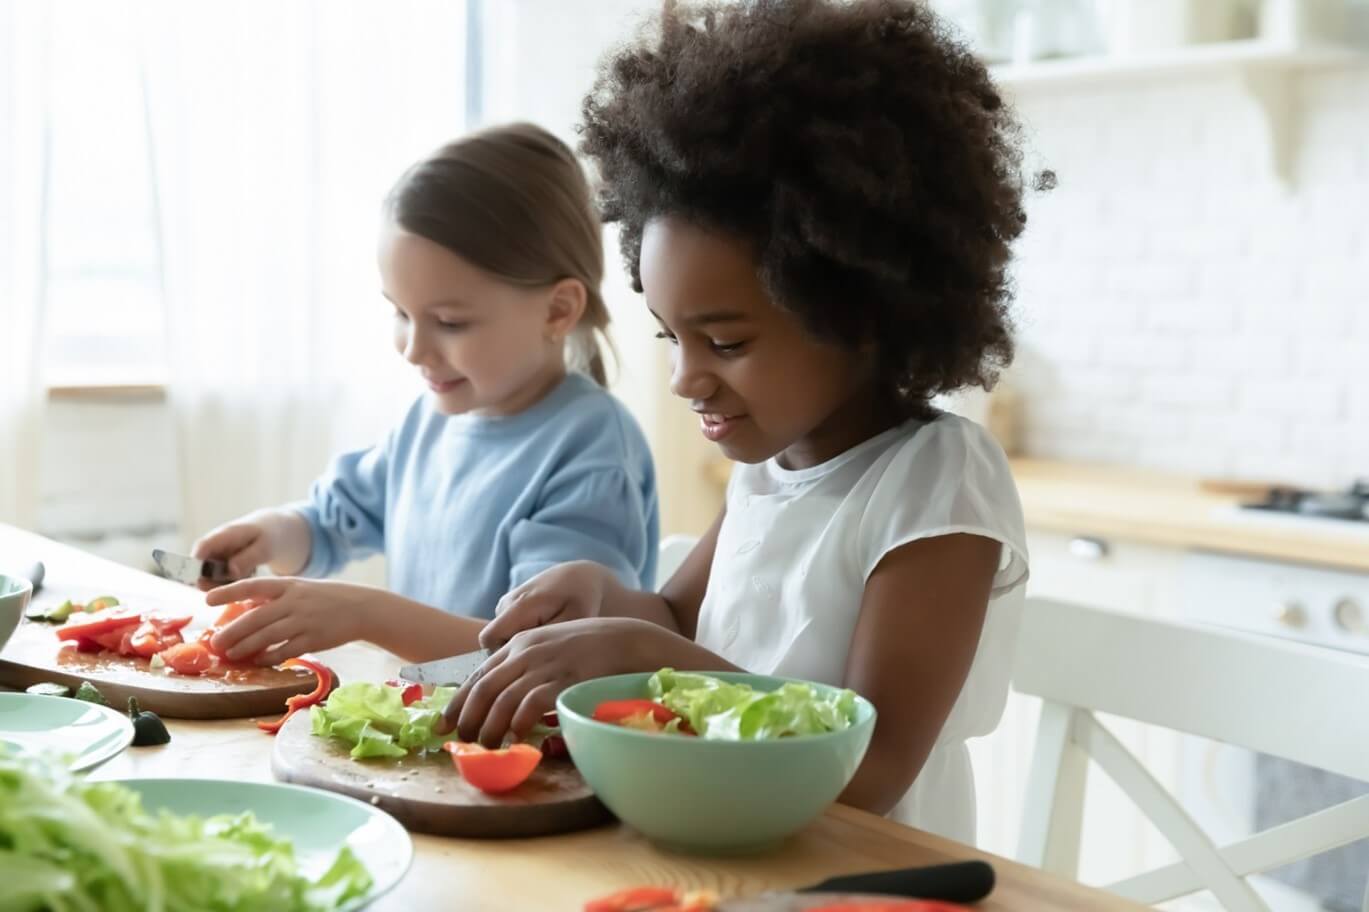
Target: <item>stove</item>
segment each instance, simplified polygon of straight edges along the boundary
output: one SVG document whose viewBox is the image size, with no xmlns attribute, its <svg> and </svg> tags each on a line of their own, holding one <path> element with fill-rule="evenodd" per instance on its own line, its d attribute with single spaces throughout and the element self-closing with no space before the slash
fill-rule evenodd
<svg viewBox="0 0 1369 912">
<path fill-rule="evenodd" d="M 1242 509 L 1263 511 L 1267 513 L 1310 517 L 1360 523 L 1369 523 L 1369 479 L 1360 479 L 1344 491 L 1319 491 L 1288 487 L 1275 487 L 1270 489 L 1261 501 L 1240 504 Z"/>
</svg>

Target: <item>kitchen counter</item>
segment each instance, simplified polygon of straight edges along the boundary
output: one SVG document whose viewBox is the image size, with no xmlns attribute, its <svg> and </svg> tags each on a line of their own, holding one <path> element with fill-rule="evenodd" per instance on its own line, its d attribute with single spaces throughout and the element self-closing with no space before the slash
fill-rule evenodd
<svg viewBox="0 0 1369 912">
<path fill-rule="evenodd" d="M 1014 459 L 1012 465 L 1029 527 L 1074 535 L 1108 537 L 1190 549 L 1199 549 L 1369 572 L 1369 525 L 1234 511 L 1240 501 L 1249 497 L 1225 492 L 1198 479 L 1121 467 L 1089 466 L 1047 460 Z"/>
<path fill-rule="evenodd" d="M 632 885 L 650 883 L 712 889 L 728 897 L 812 883 L 833 875 L 982 858 L 994 865 L 998 886 L 977 910 L 1138 910 L 1143 908 L 1123 899 L 845 806 L 836 805 L 776 851 L 753 857 L 710 859 L 661 852 L 625 825 L 611 825 L 575 834 L 520 840 L 456 839 L 414 834 L 414 865 L 402 882 L 370 907 L 373 912 L 457 908 L 470 912 L 506 912 L 510 910 L 579 910 L 587 899 Z M 131 777 L 199 777 L 271 782 L 272 739 L 246 719 L 207 721 L 167 720 L 172 739 L 165 746 L 129 748 L 93 773 L 98 780 Z M 46 563 L 48 581 L 73 580 L 115 593 L 132 592 L 172 602 L 186 599 L 191 590 L 0 523 L 0 563 L 21 565 L 38 558 Z M 396 673 L 398 658 L 360 643 L 319 654 L 345 680 L 382 680 Z"/>
</svg>

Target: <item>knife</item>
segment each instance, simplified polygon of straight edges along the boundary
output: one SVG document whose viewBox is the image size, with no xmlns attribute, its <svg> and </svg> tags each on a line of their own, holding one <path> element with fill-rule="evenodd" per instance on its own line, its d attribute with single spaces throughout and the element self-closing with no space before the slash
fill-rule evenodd
<svg viewBox="0 0 1369 912">
<path fill-rule="evenodd" d="M 401 667 L 400 676 L 405 680 L 417 683 L 439 686 L 460 686 L 489 658 L 490 652 L 485 648 L 476 651 L 423 663 L 410 664 Z"/>
<path fill-rule="evenodd" d="M 202 560 L 161 549 L 152 549 L 152 557 L 166 577 L 193 586 L 202 581 L 218 584 L 231 582 L 235 579 L 229 574 L 226 562 L 218 560 Z"/>
<path fill-rule="evenodd" d="M 995 885 L 995 873 L 988 863 L 977 860 L 924 867 L 901 869 L 834 877 L 813 886 L 799 889 L 803 893 L 860 893 L 940 900 L 961 903 L 975 902 L 989 895 Z"/>
<path fill-rule="evenodd" d="M 719 899 L 712 908 L 716 912 L 790 912 L 835 906 L 841 903 L 895 898 L 933 900 L 951 903 L 974 903 L 988 896 L 995 886 L 995 872 L 987 862 L 971 861 L 833 877 L 820 883 L 790 891 L 768 891 L 752 897 Z M 667 904 L 657 908 L 678 908 Z"/>
</svg>

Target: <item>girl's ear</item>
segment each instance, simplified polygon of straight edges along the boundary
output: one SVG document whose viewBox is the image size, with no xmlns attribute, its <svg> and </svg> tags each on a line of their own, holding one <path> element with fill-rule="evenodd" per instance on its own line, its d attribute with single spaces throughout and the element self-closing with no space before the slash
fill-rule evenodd
<svg viewBox="0 0 1369 912">
<path fill-rule="evenodd" d="M 568 278 L 559 281 L 552 286 L 548 307 L 545 332 L 549 339 L 559 341 L 569 336 L 585 313 L 588 301 L 588 294 L 585 286 L 579 279 Z"/>
</svg>

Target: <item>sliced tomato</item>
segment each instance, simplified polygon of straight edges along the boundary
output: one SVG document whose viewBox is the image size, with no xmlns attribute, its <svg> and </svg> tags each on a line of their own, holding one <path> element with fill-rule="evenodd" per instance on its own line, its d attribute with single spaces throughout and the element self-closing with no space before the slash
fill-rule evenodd
<svg viewBox="0 0 1369 912">
<path fill-rule="evenodd" d="M 134 656 L 137 654 L 131 645 L 131 641 L 137 628 L 131 627 L 121 628 L 121 637 L 116 652 L 121 655 L 128 656 Z"/>
<path fill-rule="evenodd" d="M 247 599 L 228 603 L 217 619 L 201 633 L 198 639 L 215 655 L 225 659 L 225 653 L 213 646 L 211 640 L 222 629 L 249 611 L 257 607 L 262 603 L 256 600 Z"/>
<path fill-rule="evenodd" d="M 157 615 L 144 615 L 143 623 L 152 625 L 165 634 L 179 631 L 186 627 L 193 619 L 192 615 L 169 616 Z"/>
<path fill-rule="evenodd" d="M 257 607 L 262 603 L 253 599 L 247 599 L 228 603 L 212 626 L 222 628 L 247 612 Z"/>
<path fill-rule="evenodd" d="M 215 656 L 201 642 L 177 644 L 159 653 L 163 661 L 176 673 L 189 676 L 201 675 L 211 668 L 216 662 Z"/>
<path fill-rule="evenodd" d="M 104 651 L 104 646 L 87 637 L 78 637 L 74 640 L 77 652 L 92 654 Z"/>
<path fill-rule="evenodd" d="M 174 646 L 183 643 L 183 638 L 179 630 L 185 625 L 182 623 L 171 626 L 160 624 L 157 619 L 149 618 L 131 633 L 128 643 L 132 654 L 145 658 L 149 658 Z"/>
<path fill-rule="evenodd" d="M 93 640 L 100 635 L 131 625 L 136 627 L 143 620 L 138 613 L 120 609 L 109 609 L 105 611 L 89 615 L 73 616 L 73 620 L 69 621 L 55 632 L 59 640 L 73 640 L 83 637 Z"/>
<path fill-rule="evenodd" d="M 487 749 L 478 744 L 451 741 L 444 743 L 443 748 L 452 755 L 454 764 L 462 776 L 475 788 L 490 794 L 499 794 L 516 788 L 528 779 L 541 760 L 542 754 L 539 749 L 527 744 L 514 744 L 506 748 L 494 750 Z"/>
<path fill-rule="evenodd" d="M 403 705 L 407 707 L 423 697 L 423 689 L 421 684 L 398 679 L 391 679 L 386 681 L 386 685 L 400 690 Z"/>
<path fill-rule="evenodd" d="M 100 645 L 103 651 L 118 652 L 127 632 L 134 628 L 127 626 L 95 634 L 87 638 Z"/>
</svg>

